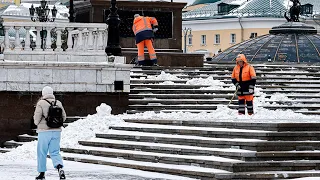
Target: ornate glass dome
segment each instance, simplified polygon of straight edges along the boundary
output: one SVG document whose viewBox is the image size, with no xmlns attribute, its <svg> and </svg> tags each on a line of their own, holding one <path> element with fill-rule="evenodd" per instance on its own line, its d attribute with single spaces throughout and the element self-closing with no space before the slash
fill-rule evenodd
<svg viewBox="0 0 320 180">
<path fill-rule="evenodd" d="M 222 0 L 195 0 L 195 2 L 191 5 L 203 4 L 210 3 L 214 3 Z"/>
<path fill-rule="evenodd" d="M 300 22 L 288 22 L 273 28 L 269 31 L 270 34 L 251 39 L 235 45 L 229 48 L 223 52 L 219 54 L 212 59 L 215 61 L 234 61 L 237 55 L 241 53 L 245 54 L 249 62 L 254 61 L 254 62 L 259 61 L 286 62 L 320 62 L 320 35 L 317 34 L 317 30 L 313 27 Z"/>
</svg>

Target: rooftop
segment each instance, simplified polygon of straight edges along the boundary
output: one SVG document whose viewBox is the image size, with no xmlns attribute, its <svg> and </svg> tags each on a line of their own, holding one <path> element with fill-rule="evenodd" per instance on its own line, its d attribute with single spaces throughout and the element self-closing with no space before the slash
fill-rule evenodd
<svg viewBox="0 0 320 180">
<path fill-rule="evenodd" d="M 212 3 L 205 4 L 205 6 L 183 13 L 183 20 L 206 19 L 218 18 L 239 17 L 276 17 L 283 18 L 284 13 L 290 8 L 292 3 L 288 0 L 219 0 Z M 320 14 L 320 0 L 300 0 L 302 5 L 309 4 L 313 4 L 313 13 Z M 218 4 L 225 3 L 231 5 L 235 5 L 239 6 L 232 10 L 228 13 L 218 13 Z"/>
</svg>

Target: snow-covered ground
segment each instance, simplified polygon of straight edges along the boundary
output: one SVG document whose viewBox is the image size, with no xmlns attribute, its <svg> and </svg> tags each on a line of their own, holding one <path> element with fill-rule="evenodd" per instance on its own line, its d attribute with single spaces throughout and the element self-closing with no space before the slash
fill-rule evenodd
<svg viewBox="0 0 320 180">
<path fill-rule="evenodd" d="M 62 147 L 74 148 L 79 147 L 78 140 L 89 140 L 94 138 L 96 133 L 108 133 L 110 125 L 119 125 L 125 123 L 123 119 L 158 119 L 191 120 L 227 121 L 250 122 L 319 122 L 319 116 L 305 115 L 294 112 L 290 110 L 269 110 L 258 106 L 269 104 L 266 100 L 277 100 L 281 101 L 292 100 L 283 94 L 277 93 L 273 95 L 270 99 L 257 87 L 254 93 L 260 97 L 255 98 L 254 103 L 255 114 L 251 116 L 244 115 L 239 117 L 237 110 L 230 109 L 223 105 L 209 113 L 204 112 L 197 114 L 185 112 L 165 113 L 156 113 L 152 111 L 135 114 L 130 114 L 112 115 L 110 105 L 102 104 L 96 108 L 97 114 L 89 115 L 85 118 L 72 123 L 67 127 L 63 129 L 61 143 Z M 67 162 L 65 167 L 68 176 L 75 180 L 93 179 L 100 180 L 115 179 L 129 180 L 133 179 L 137 180 L 152 179 L 188 179 L 183 177 L 172 176 L 155 173 L 148 173 L 140 171 L 98 165 L 94 165 L 71 162 Z M 36 149 L 37 141 L 29 142 L 7 153 L 0 154 L 0 179 L 9 180 L 24 180 L 33 179 L 36 174 Z M 198 78 L 189 80 L 186 84 L 198 84 L 210 85 L 214 89 L 220 88 L 224 83 L 209 77 L 205 79 Z M 148 79 L 157 78 L 160 80 L 169 80 L 179 79 L 174 75 L 163 73 L 156 77 L 148 77 Z M 47 180 L 54 179 L 56 173 L 48 161 L 48 167 L 49 171 Z M 312 178 L 307 179 L 312 180 Z"/>
<path fill-rule="evenodd" d="M 109 166 L 101 165 L 88 164 L 76 162 L 64 161 L 65 165 L 65 170 L 67 179 L 78 180 L 148 180 L 152 179 L 163 180 L 167 179 L 182 180 L 190 180 L 192 179 L 183 177 L 149 172 L 136 170 L 125 168 L 121 168 Z M 0 180 L 33 180 L 38 174 L 36 170 L 36 161 L 30 160 L 23 161 L 15 161 L 17 162 L 1 161 L 0 164 Z M 46 180 L 58 180 L 58 174 L 56 170 L 52 168 L 52 163 L 49 158 L 47 164 L 48 170 L 46 173 Z"/>
</svg>

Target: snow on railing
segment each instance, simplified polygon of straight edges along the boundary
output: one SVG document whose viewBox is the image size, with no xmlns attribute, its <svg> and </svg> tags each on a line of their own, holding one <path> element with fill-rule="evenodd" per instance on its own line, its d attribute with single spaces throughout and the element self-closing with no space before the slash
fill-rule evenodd
<svg viewBox="0 0 320 180">
<path fill-rule="evenodd" d="M 104 23 L 74 23 L 52 22 L 4 22 L 3 24 L 5 32 L 5 51 L 53 51 L 57 52 L 66 51 L 90 51 L 94 52 L 99 51 L 104 51 L 107 43 L 107 25 Z"/>
</svg>

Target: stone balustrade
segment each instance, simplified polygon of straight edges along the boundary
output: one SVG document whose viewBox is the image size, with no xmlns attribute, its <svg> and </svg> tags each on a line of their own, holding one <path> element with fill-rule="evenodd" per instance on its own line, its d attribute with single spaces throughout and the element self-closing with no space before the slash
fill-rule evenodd
<svg viewBox="0 0 320 180">
<path fill-rule="evenodd" d="M 96 62 L 103 62 L 107 61 L 107 57 L 104 51 L 107 43 L 107 25 L 104 23 L 74 23 L 52 22 L 4 22 L 5 35 L 4 46 L 4 59 L 12 60 L 37 61 L 51 61 Z M 44 37 L 41 37 L 42 33 Z"/>
</svg>

